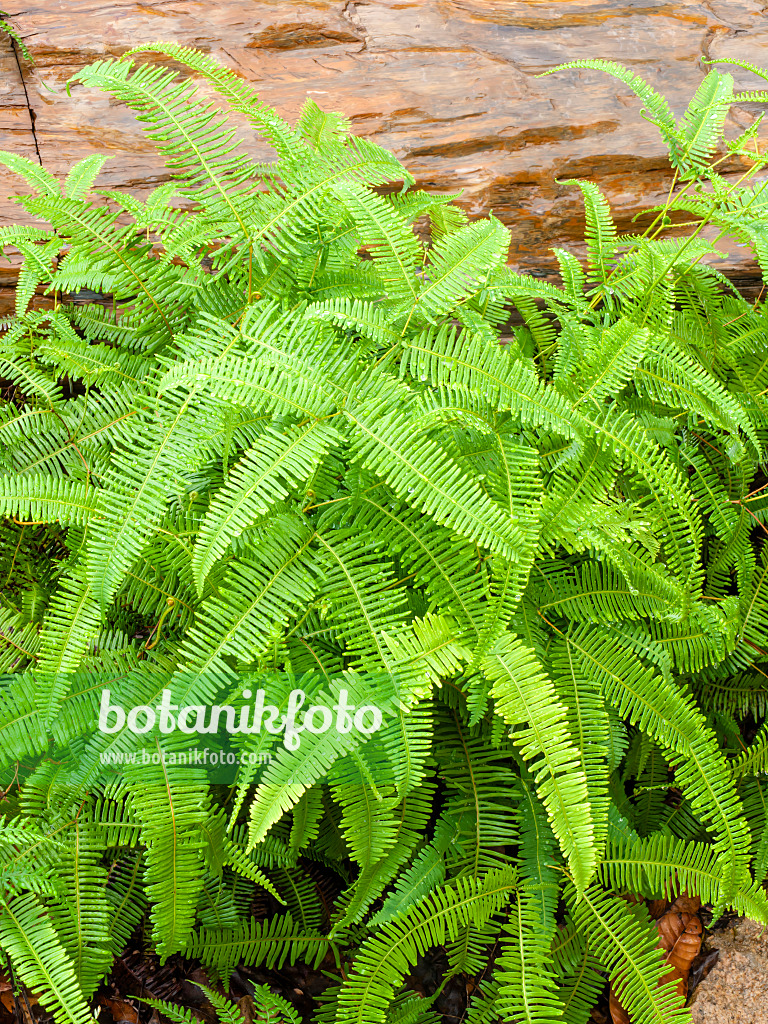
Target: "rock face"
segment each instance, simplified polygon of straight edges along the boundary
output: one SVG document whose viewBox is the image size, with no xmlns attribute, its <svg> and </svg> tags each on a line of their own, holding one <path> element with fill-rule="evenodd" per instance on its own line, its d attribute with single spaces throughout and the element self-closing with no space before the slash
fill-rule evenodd
<svg viewBox="0 0 768 1024">
<path fill-rule="evenodd" d="M 511 262 L 521 269 L 549 275 L 555 263 L 549 248 L 558 244 L 580 252 L 583 218 L 579 192 L 563 180 L 578 176 L 596 181 L 606 192 L 622 229 L 628 229 L 637 210 L 665 196 L 670 180 L 664 149 L 653 126 L 640 116 L 640 102 L 622 83 L 595 71 L 568 71 L 540 79 L 536 76 L 564 60 L 605 57 L 625 64 L 651 82 L 681 113 L 705 71 L 700 58 L 742 58 L 768 66 L 768 4 L 738 0 L 570 0 L 354 0 L 340 3 L 327 0 L 112 0 L 5 0 L 6 11 L 31 51 L 37 67 L 28 67 L 5 40 L 0 88 L 0 148 L 24 154 L 62 176 L 75 160 L 99 149 L 112 155 L 97 184 L 105 188 L 127 188 L 138 194 L 168 177 L 130 112 L 107 97 L 76 84 L 69 99 L 64 84 L 82 66 L 104 56 L 116 56 L 146 41 L 169 40 L 206 50 L 258 86 L 263 99 L 291 119 L 307 96 L 350 117 L 354 131 L 386 145 L 407 165 L 423 188 L 457 193 L 472 216 L 493 211 L 512 231 Z M 23 182 L 3 169 L 0 175 L 0 224 L 19 220 L 25 214 L 6 198 L 24 191 Z M 723 266 L 738 280 L 754 280 L 756 268 L 737 247 Z M 731 130 L 751 124 L 756 115 L 754 106 L 734 109 Z M 759 87 L 752 75 L 737 70 L 740 84 Z M 247 144 L 263 159 L 269 152 L 256 139 Z M 12 283 L 12 271 L 4 270 L 0 285 Z"/>
<path fill-rule="evenodd" d="M 692 1008 L 692 1024 L 755 1024 L 768 1019 L 768 937 L 763 926 L 744 918 L 733 930 L 712 933 L 708 938 L 708 944 L 720 950 L 720 960 L 695 990 Z"/>
</svg>

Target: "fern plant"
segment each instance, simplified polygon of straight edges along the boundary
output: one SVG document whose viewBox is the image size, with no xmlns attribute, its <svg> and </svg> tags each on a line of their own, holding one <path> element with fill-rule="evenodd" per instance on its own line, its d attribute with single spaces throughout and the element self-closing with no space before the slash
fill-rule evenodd
<svg viewBox="0 0 768 1024">
<path fill-rule="evenodd" d="M 252 986 L 254 994 L 252 998 L 255 1019 L 268 1024 L 298 1024 L 299 1018 L 294 1008 L 283 998 L 274 994 L 265 984 Z M 207 998 L 213 1012 L 214 1019 L 221 1024 L 247 1024 L 247 1018 L 238 1008 L 216 991 L 204 985 L 198 985 Z M 161 1012 L 165 1017 L 177 1024 L 194 1024 L 197 1019 L 189 1010 L 174 1005 L 164 1000 L 154 999 L 141 999 L 142 1002 Z"/>
<path fill-rule="evenodd" d="M 169 167 L 169 179 L 145 199 L 93 188 L 105 157 L 86 157 L 62 181 L 13 152 L 0 157 L 33 191 L 20 202 L 43 226 L 2 228 L 0 242 L 24 255 L 14 313 L 0 338 L 2 474 L 1 481 L 0 740 L 3 762 L 0 947 L 60 1023 L 90 1020 L 89 1000 L 136 929 L 161 953 L 198 957 L 225 984 L 236 965 L 320 964 L 333 981 L 316 1017 L 323 1024 L 429 1024 L 435 1012 L 404 983 L 420 955 L 444 946 L 451 976 L 484 974 L 467 1011 L 471 1022 L 583 1023 L 607 977 L 637 1024 L 687 1020 L 643 911 L 620 896 L 671 897 L 684 890 L 767 923 L 766 693 L 768 356 L 765 306 L 745 301 L 711 263 L 718 249 L 701 235 L 707 223 L 751 245 L 768 281 L 764 188 L 755 126 L 726 144 L 721 133 L 734 94 L 731 76 L 711 70 L 680 120 L 648 85 L 618 65 L 592 61 L 565 66 L 607 70 L 637 94 L 668 145 L 675 176 L 669 198 L 642 234 L 620 235 L 598 187 L 583 180 L 588 264 L 558 249 L 562 287 L 517 275 L 506 266 L 509 232 L 495 217 L 470 222 L 451 198 L 421 192 L 397 159 L 309 101 L 291 127 L 241 79 L 198 52 L 160 43 L 151 48 L 203 77 L 218 99 L 202 99 L 193 83 L 129 54 L 85 67 L 72 82 L 104 90 L 134 110 Z M 127 763 L 118 777 L 104 774 L 104 761 L 135 749 L 135 735 L 94 730 L 104 689 L 120 707 L 157 706 L 168 690 L 178 706 L 244 708 L 257 687 L 283 712 L 297 687 L 319 702 L 377 706 L 384 716 L 380 730 L 304 731 L 295 750 L 264 729 L 232 740 L 250 759 L 223 790 L 197 764 Z M 257 166 L 240 147 L 226 110 L 234 110 L 275 149 L 273 162 Z M 342 895 L 330 905 L 316 889 L 316 866 L 338 878 Z M 716 170 L 727 159 L 742 169 L 737 181 Z M 33 309 L 36 292 L 54 296 L 53 309 Z M 429 221 L 429 245 L 413 230 L 420 217 Z"/>
</svg>

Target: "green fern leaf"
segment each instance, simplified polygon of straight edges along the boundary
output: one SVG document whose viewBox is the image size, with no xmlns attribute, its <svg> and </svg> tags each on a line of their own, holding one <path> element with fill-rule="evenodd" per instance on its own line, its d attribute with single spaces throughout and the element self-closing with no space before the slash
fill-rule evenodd
<svg viewBox="0 0 768 1024">
<path fill-rule="evenodd" d="M 511 738 L 526 759 L 548 812 L 550 823 L 579 886 L 586 886 L 595 866 L 592 838 L 593 826 L 588 803 L 586 779 L 581 768 L 579 753 L 572 747 L 566 724 L 567 709 L 558 701 L 553 684 L 546 676 L 533 651 L 508 634 L 500 640 L 494 650 L 482 661 L 482 670 L 493 686 L 492 692 L 499 714 L 511 727 Z"/>
<path fill-rule="evenodd" d="M 0 943 L 10 955 L 15 968 L 24 982 L 54 1014 L 58 1024 L 89 1024 L 93 1018 L 83 994 L 78 985 L 76 974 L 65 949 L 57 937 L 50 920 L 34 893 L 13 898 L 0 910 Z"/>
</svg>

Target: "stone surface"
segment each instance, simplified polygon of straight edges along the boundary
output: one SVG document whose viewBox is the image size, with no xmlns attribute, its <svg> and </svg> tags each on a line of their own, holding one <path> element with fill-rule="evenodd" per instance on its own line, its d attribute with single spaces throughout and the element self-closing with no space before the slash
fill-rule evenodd
<svg viewBox="0 0 768 1024">
<path fill-rule="evenodd" d="M 768 934 L 764 926 L 743 918 L 734 928 L 709 934 L 707 945 L 719 949 L 721 958 L 695 990 L 692 1002 L 692 1024 L 755 1024 L 768 1020 Z"/>
<path fill-rule="evenodd" d="M 0 147 L 40 158 L 46 167 L 63 176 L 74 161 L 98 149 L 111 155 L 98 183 L 107 188 L 125 187 L 139 195 L 168 176 L 131 113 L 104 95 L 76 84 L 69 99 L 64 84 L 77 69 L 104 55 L 118 55 L 143 42 L 170 40 L 206 50 L 258 86 L 263 99 L 292 119 L 307 96 L 350 117 L 354 132 L 374 138 L 401 158 L 423 187 L 443 192 L 462 191 L 461 203 L 476 217 L 492 210 L 512 229 L 511 262 L 519 268 L 550 274 L 555 263 L 549 248 L 558 244 L 580 251 L 583 222 L 579 192 L 563 180 L 577 175 L 596 181 L 606 191 L 621 227 L 627 230 L 640 207 L 663 198 L 670 179 L 664 150 L 652 125 L 640 117 L 640 103 L 622 83 L 595 71 L 570 71 L 539 79 L 536 75 L 568 59 L 597 57 L 621 61 L 646 78 L 681 112 L 705 71 L 699 58 L 738 57 L 768 64 L 768 4 L 746 0 L 573 0 L 567 3 L 545 0 L 281 0 L 142 0 L 5 0 L 4 7 L 34 56 L 36 67 L 23 66 L 23 83 L 14 54 L 6 40 L 0 89 Z M 24 217 L 7 198 L 25 189 L 16 177 L 0 168 L 0 224 Z M 735 247 L 725 264 L 736 279 L 755 279 L 755 266 Z M 730 130 L 752 123 L 756 109 L 735 109 Z M 247 147 L 263 158 L 269 151 L 250 135 Z M 739 81 L 757 83 L 748 73 L 739 71 Z"/>
</svg>

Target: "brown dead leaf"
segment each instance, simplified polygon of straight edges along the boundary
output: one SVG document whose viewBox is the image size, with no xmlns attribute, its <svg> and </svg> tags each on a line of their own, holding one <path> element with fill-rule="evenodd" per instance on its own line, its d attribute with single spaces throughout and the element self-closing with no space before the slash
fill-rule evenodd
<svg viewBox="0 0 768 1024">
<path fill-rule="evenodd" d="M 103 996 L 101 1000 L 111 1014 L 115 1024 L 139 1024 L 139 1017 L 137 1012 L 133 1005 L 120 998 L 111 998 L 107 996 Z"/>
<path fill-rule="evenodd" d="M 236 1004 L 245 1024 L 252 1024 L 257 1015 L 257 1011 L 253 1000 L 251 996 L 247 994 L 237 1000 Z"/>
<path fill-rule="evenodd" d="M 5 1010 L 11 1014 L 15 1014 L 15 999 L 13 993 L 13 986 L 5 973 L 0 970 L 0 1002 Z"/>
<path fill-rule="evenodd" d="M 679 970 L 687 988 L 687 982 L 692 962 L 699 954 L 702 938 L 702 924 L 697 914 L 675 912 L 673 906 L 657 923 L 659 934 L 659 947 L 667 951 L 666 961 Z"/>
<path fill-rule="evenodd" d="M 673 965 L 669 971 L 659 980 L 659 985 L 665 984 L 669 982 L 675 982 L 678 995 L 685 999 L 687 992 L 687 972 L 685 976 L 682 971 L 677 967 Z"/>
<path fill-rule="evenodd" d="M 673 909 L 680 913 L 697 914 L 701 906 L 701 901 L 698 896 L 690 897 L 684 892 L 671 904 L 669 910 Z"/>
<path fill-rule="evenodd" d="M 650 916 L 655 920 L 661 917 L 666 911 L 669 905 L 668 901 L 666 899 L 648 900 L 647 904 Z"/>
<path fill-rule="evenodd" d="M 609 1008 L 613 1024 L 631 1024 L 630 1018 L 618 999 L 611 985 L 609 993 Z"/>
</svg>

